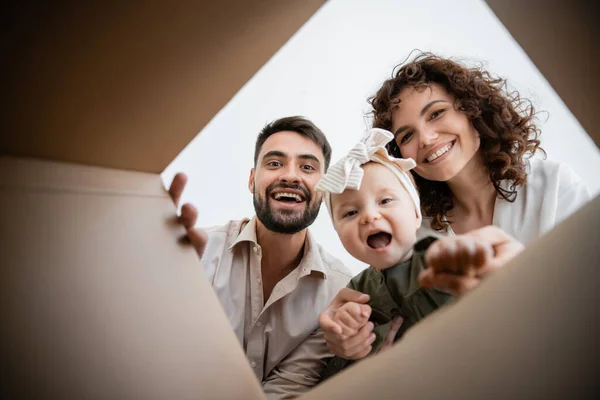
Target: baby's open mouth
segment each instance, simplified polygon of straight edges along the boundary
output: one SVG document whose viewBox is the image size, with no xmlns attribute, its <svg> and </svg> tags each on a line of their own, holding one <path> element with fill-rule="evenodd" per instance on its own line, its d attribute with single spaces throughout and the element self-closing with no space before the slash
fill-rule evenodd
<svg viewBox="0 0 600 400">
<path fill-rule="evenodd" d="M 378 249 L 386 247 L 391 241 L 391 234 L 384 232 L 379 232 L 368 236 L 367 240 L 367 244 L 372 248 L 374 249 Z"/>
</svg>

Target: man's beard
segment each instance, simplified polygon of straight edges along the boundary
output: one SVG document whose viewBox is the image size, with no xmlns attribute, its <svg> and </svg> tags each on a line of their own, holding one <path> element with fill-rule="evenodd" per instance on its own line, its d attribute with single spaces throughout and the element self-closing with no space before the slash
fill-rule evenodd
<svg viewBox="0 0 600 400">
<path fill-rule="evenodd" d="M 257 217 L 264 226 L 271 231 L 284 234 L 294 234 L 306 228 L 312 224 L 318 216 L 320 208 L 320 202 L 311 205 L 312 196 L 306 189 L 298 185 L 272 184 L 266 189 L 264 198 L 260 198 L 255 191 L 253 195 L 253 201 L 255 210 Z M 305 198 L 305 210 L 300 214 L 293 210 L 284 209 L 276 211 L 272 210 L 269 200 L 273 200 L 270 195 L 274 189 L 285 189 L 287 188 L 301 191 Z"/>
</svg>

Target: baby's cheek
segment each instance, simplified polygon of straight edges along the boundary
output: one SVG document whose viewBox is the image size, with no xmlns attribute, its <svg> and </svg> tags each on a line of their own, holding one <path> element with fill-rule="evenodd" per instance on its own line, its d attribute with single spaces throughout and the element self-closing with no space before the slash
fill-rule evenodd
<svg viewBox="0 0 600 400">
<path fill-rule="evenodd" d="M 346 250 L 347 251 L 354 256 L 356 244 L 357 239 L 353 233 L 347 230 L 345 231 L 341 231 L 339 232 L 339 236 L 343 246 Z"/>
</svg>

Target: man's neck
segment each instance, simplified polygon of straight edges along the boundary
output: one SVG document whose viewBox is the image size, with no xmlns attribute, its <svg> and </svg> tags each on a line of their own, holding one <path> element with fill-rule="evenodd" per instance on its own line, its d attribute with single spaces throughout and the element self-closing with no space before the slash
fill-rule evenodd
<svg viewBox="0 0 600 400">
<path fill-rule="evenodd" d="M 257 241 L 262 250 L 261 267 L 265 303 L 270 296 L 271 292 L 275 285 L 297 267 L 302 259 L 304 251 L 304 245 L 307 233 L 307 228 L 295 234 L 287 234 L 277 233 L 269 230 L 257 219 L 256 229 Z"/>
</svg>

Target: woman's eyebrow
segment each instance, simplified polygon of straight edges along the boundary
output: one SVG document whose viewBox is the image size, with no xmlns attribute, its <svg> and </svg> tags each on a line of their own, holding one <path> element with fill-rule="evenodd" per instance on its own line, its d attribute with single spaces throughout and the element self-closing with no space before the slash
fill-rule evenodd
<svg viewBox="0 0 600 400">
<path fill-rule="evenodd" d="M 447 103 L 447 101 L 443 100 L 433 100 L 424 106 L 420 113 L 420 116 L 423 116 L 434 104 L 442 102 Z M 404 125 L 400 127 L 394 132 L 394 138 L 395 138 L 401 133 L 405 130 L 409 128 L 409 126 L 408 125 Z"/>
<path fill-rule="evenodd" d="M 433 100 L 423 107 L 423 108 L 420 113 L 420 116 L 422 116 L 435 104 L 441 102 L 448 102 L 444 100 Z"/>
<path fill-rule="evenodd" d="M 394 132 L 394 139 L 401 133 L 405 130 L 409 128 L 409 126 L 408 125 L 404 125 L 400 127 Z"/>
</svg>

